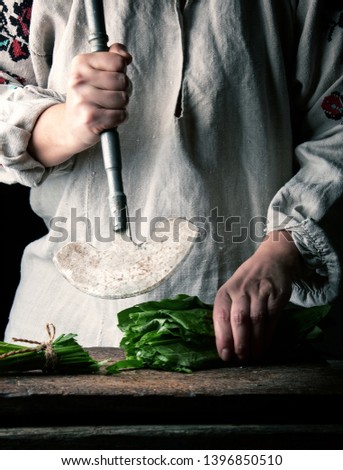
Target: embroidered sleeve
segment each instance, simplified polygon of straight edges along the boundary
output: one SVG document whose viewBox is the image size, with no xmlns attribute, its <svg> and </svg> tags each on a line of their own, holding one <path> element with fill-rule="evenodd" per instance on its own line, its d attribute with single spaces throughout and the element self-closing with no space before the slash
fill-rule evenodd
<svg viewBox="0 0 343 470">
<path fill-rule="evenodd" d="M 64 101 L 64 96 L 50 90 L 46 90 L 38 85 L 29 50 L 29 39 L 32 5 L 32 0 L 0 0 L 0 181 L 10 184 L 17 182 L 27 186 L 36 186 L 44 181 L 45 177 L 54 170 L 47 169 L 30 155 L 27 149 L 35 123 L 41 113 L 51 105 Z M 37 68 L 47 73 L 48 69 L 45 64 Z"/>
<path fill-rule="evenodd" d="M 0 0 L 0 84 L 7 84 L 11 81 L 9 77 L 11 77 L 16 81 L 23 85 L 32 78 L 33 73 L 30 68 L 29 40 L 29 30 L 32 8 L 32 0 L 26 0 L 14 2 L 7 2 Z M 14 63 L 18 64 L 17 68 L 22 71 L 21 75 L 11 72 L 14 67 Z M 25 76 L 30 72 L 29 76 Z"/>
</svg>

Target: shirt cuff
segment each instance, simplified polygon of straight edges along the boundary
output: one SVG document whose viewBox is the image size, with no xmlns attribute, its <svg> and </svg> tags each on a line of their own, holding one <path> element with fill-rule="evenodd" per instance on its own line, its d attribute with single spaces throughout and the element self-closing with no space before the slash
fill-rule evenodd
<svg viewBox="0 0 343 470">
<path fill-rule="evenodd" d="M 66 101 L 63 95 L 36 87 L 30 86 L 21 88 L 12 86 L 9 91 L 6 98 L 2 103 L 4 107 L 1 113 L 0 130 L 1 139 L 0 144 L 0 181 L 8 184 L 15 183 L 19 183 L 31 187 L 35 187 L 42 183 L 47 176 L 51 173 L 52 169 L 45 167 L 31 156 L 27 149 L 31 136 L 32 131 L 38 118 L 50 106 Z"/>
<path fill-rule="evenodd" d="M 286 230 L 290 232 L 296 246 L 303 258 L 308 268 L 302 279 L 293 282 L 292 294 L 290 300 L 291 303 L 307 307 L 318 305 L 325 305 L 331 303 L 339 294 L 341 282 L 341 266 L 339 257 L 333 248 L 325 232 L 314 220 L 308 218 L 299 223 L 291 222 L 277 226 L 267 225 L 267 233 L 274 230 Z"/>
</svg>

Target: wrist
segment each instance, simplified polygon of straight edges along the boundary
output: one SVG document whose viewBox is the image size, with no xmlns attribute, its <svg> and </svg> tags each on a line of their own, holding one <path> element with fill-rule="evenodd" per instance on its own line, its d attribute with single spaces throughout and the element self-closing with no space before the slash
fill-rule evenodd
<svg viewBox="0 0 343 470">
<path fill-rule="evenodd" d="M 74 154 L 84 150 L 88 146 L 78 143 L 70 131 L 65 118 L 65 103 L 61 103 L 52 106 L 46 109 L 38 118 L 34 127 L 28 147 L 28 150 L 32 156 L 46 167 L 52 167 L 62 163 L 71 158 Z"/>
<path fill-rule="evenodd" d="M 273 259 L 287 267 L 291 268 L 297 271 L 300 271 L 303 264 L 303 260 L 301 255 L 295 244 L 291 233 L 285 230 L 277 230 L 268 233 L 268 234 L 262 242 L 257 250 L 258 253 L 267 257 Z"/>
</svg>

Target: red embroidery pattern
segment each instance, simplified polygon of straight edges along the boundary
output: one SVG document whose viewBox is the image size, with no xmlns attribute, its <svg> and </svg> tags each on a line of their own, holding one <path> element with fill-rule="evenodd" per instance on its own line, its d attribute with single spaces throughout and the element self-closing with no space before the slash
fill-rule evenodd
<svg viewBox="0 0 343 470">
<path fill-rule="evenodd" d="M 0 52 L 4 51 L 8 53 L 13 61 L 17 62 L 19 61 L 28 59 L 29 55 L 28 41 L 29 35 L 29 27 L 31 18 L 32 2 L 34 0 L 22 0 L 14 3 L 13 7 L 13 11 L 9 12 L 8 6 L 4 0 L 0 0 Z"/>
<path fill-rule="evenodd" d="M 0 85 L 2 85 L 10 83 L 10 79 L 9 81 L 5 76 L 5 74 L 8 76 L 10 76 L 16 80 L 23 85 L 25 85 L 26 81 L 23 77 L 18 76 L 18 75 L 7 72 L 4 72 L 0 70 Z"/>
<path fill-rule="evenodd" d="M 330 119 L 336 120 L 337 121 L 342 120 L 343 125 L 343 96 L 338 92 L 334 92 L 329 95 L 325 97 L 321 105 L 321 106 L 324 111 L 326 116 Z"/>
</svg>

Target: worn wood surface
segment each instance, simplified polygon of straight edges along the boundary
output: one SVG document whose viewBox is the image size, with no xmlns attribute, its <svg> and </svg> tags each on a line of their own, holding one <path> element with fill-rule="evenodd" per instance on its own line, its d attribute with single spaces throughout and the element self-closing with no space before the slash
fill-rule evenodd
<svg viewBox="0 0 343 470">
<path fill-rule="evenodd" d="M 48 375 L 38 372 L 8 375 L 0 377 L 1 390 L 0 395 L 0 400 L 20 397 L 60 395 L 65 396 L 80 396 L 90 397 L 96 395 L 115 397 L 126 396 L 169 396 L 184 397 L 209 396 L 214 397 L 248 395 L 296 395 L 300 394 L 313 395 L 343 395 L 343 368 L 340 361 L 278 364 L 258 366 L 248 366 L 221 368 L 199 371 L 188 374 L 154 370 L 128 370 L 110 376 L 103 373 L 88 375 Z M 100 350 L 96 349 L 90 350 L 93 357 L 98 360 L 105 358 L 120 359 L 124 355 L 118 350 L 106 349 Z"/>
<path fill-rule="evenodd" d="M 200 371 L 189 374 L 174 373 L 154 370 L 133 370 L 110 376 L 104 374 L 82 375 L 45 375 L 41 373 L 32 373 L 0 376 L 0 448 L 36 448 L 48 440 L 53 448 L 68 448 L 67 441 L 77 448 L 87 448 L 92 435 L 93 448 L 129 448 L 133 435 L 136 448 L 157 445 L 153 437 L 159 436 L 160 445 L 165 448 L 193 448 L 195 444 L 202 449 L 205 442 L 211 442 L 219 448 L 224 448 L 228 441 L 237 448 L 252 448 L 254 442 L 271 447 L 271 435 L 277 449 L 284 442 L 307 446 L 313 448 L 333 446 L 343 438 L 343 421 L 340 413 L 343 397 L 343 363 L 339 361 L 316 361 L 312 362 L 222 368 Z M 123 357 L 123 352 L 117 349 L 90 349 L 90 353 L 98 360 L 110 357 L 114 360 Z"/>
</svg>

